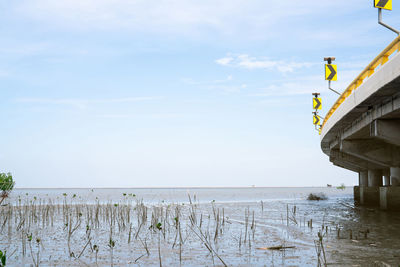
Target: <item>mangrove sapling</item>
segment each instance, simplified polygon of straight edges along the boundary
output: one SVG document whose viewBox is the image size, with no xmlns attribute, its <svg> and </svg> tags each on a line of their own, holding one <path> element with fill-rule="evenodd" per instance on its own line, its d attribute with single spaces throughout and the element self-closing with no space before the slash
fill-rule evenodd
<svg viewBox="0 0 400 267">
<path fill-rule="evenodd" d="M 215 255 L 221 262 L 225 267 L 227 267 L 226 263 L 223 260 L 216 251 L 215 251 L 210 242 L 210 236 L 208 240 L 207 237 L 203 232 L 202 229 L 198 226 L 195 220 L 195 216 L 193 216 L 194 210 L 192 204 L 190 200 L 191 211 L 192 215 L 188 217 L 191 221 L 192 226 L 193 226 L 198 229 L 196 230 L 192 228 L 193 233 L 196 235 L 209 251 L 211 254 L 214 262 L 213 254 L 214 255 L 215 253 Z"/>
<path fill-rule="evenodd" d="M 97 261 L 98 257 L 99 248 L 95 243 L 93 246 L 93 249 L 95 253 L 95 262 L 97 266 L 98 264 L 98 259 Z"/>
<path fill-rule="evenodd" d="M 82 214 L 80 213 L 78 213 L 78 215 L 75 221 L 74 221 L 72 213 L 69 213 L 67 219 L 68 217 L 67 221 L 68 221 L 66 225 L 68 231 L 67 234 L 67 240 L 68 252 L 70 257 L 75 257 L 74 253 L 71 249 L 71 240 L 72 236 L 76 230 L 80 227 L 81 223 L 81 218 Z"/>
<path fill-rule="evenodd" d="M 256 230 L 255 215 L 253 210 L 252 217 L 252 223 L 251 227 L 253 240 L 254 242 L 255 236 L 255 228 Z"/>
<path fill-rule="evenodd" d="M 161 238 L 160 237 L 161 233 L 161 229 L 159 229 L 158 238 L 158 253 L 159 263 L 160 267 L 162 267 L 162 263 L 161 252 L 160 246 L 161 246 L 160 244 L 161 240 L 160 242 Z"/>
<path fill-rule="evenodd" d="M 128 243 L 129 245 L 131 241 L 132 227 L 132 223 L 130 223 L 130 225 L 128 235 Z"/>
<path fill-rule="evenodd" d="M 323 240 L 324 237 L 322 233 L 320 232 L 318 232 L 318 240 L 314 240 L 318 263 L 317 266 L 320 267 L 326 267 L 327 265 L 327 264 L 324 245 Z"/>
<path fill-rule="evenodd" d="M 110 250 L 110 254 L 111 266 L 114 266 L 113 261 L 113 252 L 115 245 L 115 241 L 110 238 L 108 246 L 109 246 Z"/>
<path fill-rule="evenodd" d="M 143 242 L 142 239 L 139 238 L 139 240 L 143 246 L 143 247 L 145 250 L 147 254 L 147 256 L 150 256 L 150 253 L 147 242 L 147 238 L 143 239 L 145 240 Z"/>
<path fill-rule="evenodd" d="M 179 256 L 180 266 L 182 263 L 182 246 L 183 242 L 182 238 L 181 225 L 179 220 L 178 224 L 179 240 Z"/>
<path fill-rule="evenodd" d="M 86 235 L 87 241 L 80 253 L 78 254 L 77 259 L 79 259 L 82 255 L 86 249 L 87 247 L 91 242 L 91 229 L 89 225 L 87 225 L 86 228 Z"/>
<path fill-rule="evenodd" d="M 40 238 L 36 238 L 36 258 L 33 251 L 32 242 L 33 238 L 32 234 L 30 234 L 27 236 L 28 242 L 30 248 L 31 256 L 33 263 L 35 267 L 38 267 L 40 262 L 40 254 L 41 240 Z"/>
<path fill-rule="evenodd" d="M 0 267 L 5 267 L 6 265 L 7 258 L 7 254 L 5 250 L 3 254 L 3 251 L 0 250 Z"/>
<path fill-rule="evenodd" d="M 3 201 L 7 198 L 14 187 L 15 183 L 12 177 L 12 174 L 10 173 L 0 173 L 0 192 L 1 190 L 0 197 L 0 205 L 1 205 Z"/>
<path fill-rule="evenodd" d="M 246 245 L 247 237 L 248 226 L 249 220 L 249 209 L 248 207 L 245 211 L 245 231 L 244 238 L 244 242 Z"/>
</svg>

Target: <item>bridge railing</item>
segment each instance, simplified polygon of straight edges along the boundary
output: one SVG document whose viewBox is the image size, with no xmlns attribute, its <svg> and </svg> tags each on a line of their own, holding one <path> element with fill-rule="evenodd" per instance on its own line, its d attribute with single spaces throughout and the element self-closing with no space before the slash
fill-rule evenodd
<svg viewBox="0 0 400 267">
<path fill-rule="evenodd" d="M 382 66 L 388 61 L 390 56 L 394 53 L 400 51 L 400 35 L 374 59 L 350 84 L 337 100 L 335 103 L 326 115 L 322 124 L 322 129 L 326 123 L 332 115 L 345 100 L 349 95 L 361 85 L 366 78 L 372 76 L 378 66 Z"/>
</svg>

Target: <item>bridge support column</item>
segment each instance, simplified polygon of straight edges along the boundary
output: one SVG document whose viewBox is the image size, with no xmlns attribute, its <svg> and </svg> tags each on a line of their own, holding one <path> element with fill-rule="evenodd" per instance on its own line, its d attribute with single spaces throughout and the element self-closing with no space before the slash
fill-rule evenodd
<svg viewBox="0 0 400 267">
<path fill-rule="evenodd" d="M 385 177 L 384 175 L 384 186 L 390 186 L 391 185 L 390 180 L 390 176 L 386 175 Z"/>
<path fill-rule="evenodd" d="M 354 198 L 355 203 L 358 204 L 360 203 L 360 188 L 368 186 L 368 172 L 366 171 L 360 171 L 359 174 L 359 186 L 356 186 L 353 188 Z"/>
<path fill-rule="evenodd" d="M 383 185 L 382 180 L 382 171 L 380 170 L 369 170 L 368 173 L 368 186 L 371 187 L 378 187 Z"/>
<path fill-rule="evenodd" d="M 395 186 L 391 186 L 389 187 L 381 187 L 380 190 L 380 208 L 384 210 L 400 210 L 400 186 L 394 187 Z"/>
<path fill-rule="evenodd" d="M 381 187 L 380 190 L 380 205 L 381 209 L 388 210 L 400 210 L 400 168 L 395 167 L 391 167 L 390 170 L 390 175 L 391 185 L 393 186 L 387 187 Z"/>
<path fill-rule="evenodd" d="M 389 186 L 391 185 L 390 178 L 390 168 L 388 169 L 383 170 L 383 183 L 384 181 L 383 185 L 385 186 Z"/>
<path fill-rule="evenodd" d="M 360 187 L 360 203 L 361 205 L 372 206 L 379 206 L 380 202 L 380 188 L 382 185 L 382 171 L 380 170 L 368 170 L 368 185 L 366 186 Z"/>
<path fill-rule="evenodd" d="M 362 186 L 368 186 L 368 171 L 362 171 L 360 172 L 359 173 L 359 184 L 360 188 Z"/>
<path fill-rule="evenodd" d="M 391 167 L 390 169 L 390 173 L 391 185 L 394 186 L 400 186 L 400 168 L 395 167 Z"/>
</svg>

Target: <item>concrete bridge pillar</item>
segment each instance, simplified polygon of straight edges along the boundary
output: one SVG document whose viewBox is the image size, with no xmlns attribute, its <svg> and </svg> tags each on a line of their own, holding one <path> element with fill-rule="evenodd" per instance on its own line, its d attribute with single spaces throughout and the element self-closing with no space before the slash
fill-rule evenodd
<svg viewBox="0 0 400 267">
<path fill-rule="evenodd" d="M 362 186 L 368 186 L 368 171 L 362 171 L 360 172 L 359 173 L 359 184 L 360 188 Z"/>
<path fill-rule="evenodd" d="M 390 173 L 391 185 L 394 186 L 400 186 L 400 168 L 396 167 L 391 167 L 390 169 Z"/>
<path fill-rule="evenodd" d="M 390 176 L 386 176 L 388 175 L 384 176 L 384 186 L 390 186 L 391 185 L 390 180 Z"/>
<path fill-rule="evenodd" d="M 363 190 L 360 188 L 367 187 L 368 185 L 368 172 L 366 171 L 360 171 L 359 174 L 359 186 L 354 186 L 353 190 L 354 196 L 354 200 L 356 204 L 360 203 L 360 190 Z"/>
<path fill-rule="evenodd" d="M 390 170 L 390 175 L 391 185 L 393 186 L 387 187 L 381 187 L 380 190 L 380 205 L 381 209 L 388 210 L 400 210 L 400 168 L 396 167 L 391 167 Z"/>
<path fill-rule="evenodd" d="M 359 190 L 360 192 L 360 204 L 362 205 L 375 206 L 379 206 L 380 204 L 380 188 L 382 185 L 382 171 L 380 170 L 368 170 L 367 175 L 363 174 L 361 175 L 360 173 L 360 180 L 364 180 L 365 182 L 365 176 L 367 176 L 367 185 L 363 186 L 360 186 Z"/>
<path fill-rule="evenodd" d="M 382 171 L 380 170 L 369 170 L 368 173 L 368 186 L 371 187 L 379 187 L 383 185 L 382 180 Z"/>
<path fill-rule="evenodd" d="M 383 183 L 384 181 L 383 185 L 385 186 L 389 186 L 391 185 L 390 178 L 390 168 L 388 169 L 383 170 L 382 175 L 383 173 Z"/>
</svg>

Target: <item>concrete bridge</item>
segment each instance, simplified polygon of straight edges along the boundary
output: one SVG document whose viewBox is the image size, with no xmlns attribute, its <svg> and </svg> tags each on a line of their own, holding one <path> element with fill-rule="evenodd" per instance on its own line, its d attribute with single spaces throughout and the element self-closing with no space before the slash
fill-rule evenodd
<svg viewBox="0 0 400 267">
<path fill-rule="evenodd" d="M 371 62 L 356 78 L 342 94 L 327 114 L 323 121 L 321 133 L 321 147 L 324 153 L 328 155 L 331 162 L 335 165 L 359 173 L 359 186 L 354 187 L 354 197 L 356 202 L 363 205 L 379 206 L 383 209 L 395 209 L 400 210 L 400 52 L 400 37 L 398 37 Z"/>
</svg>

